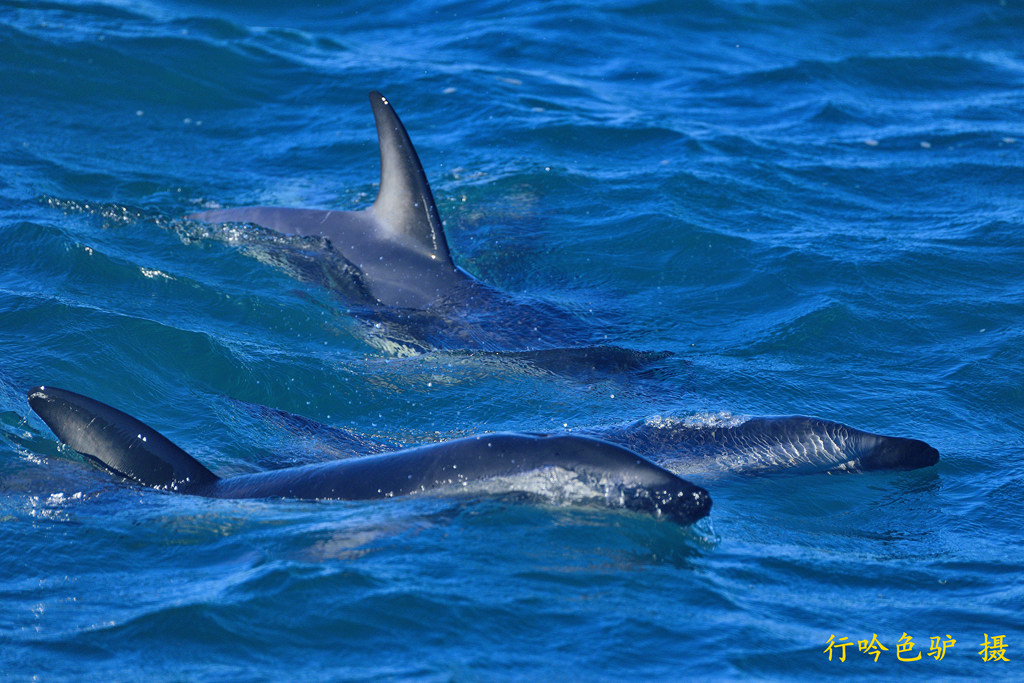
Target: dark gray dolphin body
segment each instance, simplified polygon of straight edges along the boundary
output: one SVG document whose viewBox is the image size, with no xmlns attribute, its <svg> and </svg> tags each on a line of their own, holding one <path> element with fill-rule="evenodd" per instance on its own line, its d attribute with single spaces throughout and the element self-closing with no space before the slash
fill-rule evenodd
<svg viewBox="0 0 1024 683">
<path fill-rule="evenodd" d="M 712 476 L 727 473 L 754 474 L 772 473 L 853 472 L 876 470 L 907 470 L 936 465 L 940 453 L 925 442 L 915 439 L 881 435 L 859 430 L 840 423 L 804 416 L 714 419 L 704 422 L 671 418 L 656 418 L 619 426 L 583 430 L 579 432 L 625 446 L 647 456 L 667 469 L 693 477 Z"/>
<path fill-rule="evenodd" d="M 936 465 L 940 453 L 924 441 L 863 431 L 838 422 L 805 416 L 739 417 L 728 415 L 703 415 L 684 418 L 660 416 L 625 424 L 577 429 L 570 432 L 618 444 L 683 477 L 698 480 L 726 475 L 761 475 L 860 472 L 878 470 L 910 470 Z M 304 417 L 258 406 L 249 406 L 250 410 L 261 417 L 297 434 L 316 433 L 339 450 L 367 453 L 379 453 L 398 450 L 399 444 L 324 425 Z"/>
<path fill-rule="evenodd" d="M 186 218 L 211 224 L 248 223 L 288 236 L 307 239 L 301 242 L 253 239 L 255 256 L 288 270 L 294 277 L 324 286 L 344 300 L 355 317 L 370 321 L 368 340 L 385 351 L 399 355 L 440 349 L 497 352 L 548 352 L 541 361 L 552 361 L 552 354 L 564 357 L 569 365 L 578 364 L 577 356 L 597 369 L 626 370 L 642 367 L 669 354 L 636 352 L 612 346 L 581 320 L 548 302 L 511 296 L 482 284 L 454 263 L 427 178 L 404 126 L 386 98 L 377 91 L 369 93 L 379 139 L 381 174 L 378 196 L 372 205 L 360 211 L 266 207 L 262 206 L 212 210 L 192 214 Z"/>
<path fill-rule="evenodd" d="M 364 500 L 429 493 L 522 494 L 542 501 L 550 498 L 565 500 L 564 490 L 572 489 L 572 501 L 603 504 L 656 515 L 687 525 L 707 515 L 712 501 L 706 491 L 618 446 L 582 436 L 502 433 L 476 436 L 376 455 L 221 479 L 154 429 L 117 409 L 84 396 L 56 388 L 38 387 L 28 393 L 29 404 L 61 441 L 107 471 L 143 485 L 195 495 L 222 498 L 273 498 Z M 569 483 L 553 475 L 557 472 L 569 473 Z"/>
</svg>

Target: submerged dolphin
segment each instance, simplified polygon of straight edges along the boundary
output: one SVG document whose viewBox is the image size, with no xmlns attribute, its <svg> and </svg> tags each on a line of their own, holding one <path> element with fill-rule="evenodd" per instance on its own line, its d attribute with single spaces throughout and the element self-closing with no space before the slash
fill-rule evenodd
<svg viewBox="0 0 1024 683">
<path fill-rule="evenodd" d="M 582 321 L 549 303 L 509 296 L 484 285 L 454 263 L 427 178 L 409 136 L 388 100 L 375 90 L 369 94 L 378 133 L 381 164 L 380 188 L 374 204 L 360 211 L 287 208 L 261 206 L 212 210 L 192 214 L 185 218 L 212 224 L 235 223 L 253 224 L 287 236 L 307 238 L 304 242 L 285 239 L 253 240 L 258 257 L 286 268 L 297 278 L 326 286 L 345 300 L 357 316 L 373 321 L 369 341 L 392 353 L 425 352 L 433 349 L 511 352 L 550 352 L 545 358 L 524 357 L 557 368 L 560 361 L 549 354 L 562 352 L 569 365 L 578 364 L 577 355 L 596 369 L 630 370 L 665 357 L 666 353 L 643 353 L 611 346 Z"/>
<path fill-rule="evenodd" d="M 759 475 L 858 472 L 881 470 L 910 470 L 936 465 L 940 453 L 927 443 L 916 439 L 870 433 L 836 422 L 805 416 L 743 417 L 720 414 L 715 416 L 655 417 L 626 424 L 575 429 L 568 433 L 585 436 L 620 445 L 645 457 L 652 462 L 683 477 L 699 481 L 724 475 Z M 400 444 L 321 424 L 311 419 L 260 406 L 249 406 L 263 418 L 275 422 L 284 429 L 302 434 L 317 433 L 339 450 L 376 454 L 400 449 Z"/>
<path fill-rule="evenodd" d="M 688 477 L 712 476 L 726 473 L 755 474 L 775 473 L 856 472 L 876 470 L 909 470 L 935 465 L 939 459 L 939 452 L 927 443 L 916 439 L 881 435 L 859 430 L 840 423 L 805 416 L 782 416 L 778 417 L 757 417 L 696 422 L 671 418 L 656 418 L 613 427 L 585 429 L 577 432 L 622 445 L 648 457 L 665 468 Z"/>
<path fill-rule="evenodd" d="M 63 389 L 36 387 L 28 393 L 29 404 L 62 442 L 109 472 L 144 485 L 201 496 L 221 498 L 279 498 L 353 500 L 378 499 L 427 493 L 522 494 L 541 500 L 549 499 L 599 503 L 667 518 L 681 524 L 690 524 L 709 514 L 711 499 L 705 490 L 619 446 L 582 436 L 503 433 L 476 436 L 376 455 L 225 478 L 217 476 L 169 440 L 137 419 L 95 400 Z"/>
</svg>

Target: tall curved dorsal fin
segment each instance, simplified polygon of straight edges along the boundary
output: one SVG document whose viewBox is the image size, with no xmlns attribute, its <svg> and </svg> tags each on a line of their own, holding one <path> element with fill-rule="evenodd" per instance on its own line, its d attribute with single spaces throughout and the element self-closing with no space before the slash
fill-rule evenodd
<svg viewBox="0 0 1024 683">
<path fill-rule="evenodd" d="M 381 160 L 381 176 L 379 192 L 373 206 L 374 217 L 391 231 L 402 235 L 421 248 L 433 259 L 446 264 L 452 264 L 442 225 L 424 170 L 404 126 L 386 98 L 379 91 L 371 91 L 369 95 L 377 128 Z"/>
</svg>

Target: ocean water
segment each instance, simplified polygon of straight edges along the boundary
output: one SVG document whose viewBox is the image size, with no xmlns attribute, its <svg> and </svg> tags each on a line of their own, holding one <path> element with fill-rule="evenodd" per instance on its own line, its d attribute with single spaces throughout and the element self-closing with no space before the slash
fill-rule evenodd
<svg viewBox="0 0 1024 683">
<path fill-rule="evenodd" d="M 0 678 L 7 680 L 651 680 L 759 678 L 1024 679 L 1024 475 L 1024 7 L 1019 0 L 964 2 L 554 2 L 0 2 Z M 85 393 L 140 417 L 222 475 L 358 455 L 380 440 L 407 445 L 487 431 L 581 429 L 645 419 L 810 414 L 881 433 L 923 438 L 943 454 L 938 466 L 914 471 L 840 475 L 725 476 L 704 482 L 715 503 L 710 517 L 691 528 L 609 509 L 426 498 L 359 503 L 211 500 L 151 491 L 117 482 L 63 448 L 27 405 L 26 390 L 43 382 Z M 358 208 L 372 201 L 378 178 L 376 139 L 366 92 L 384 91 L 401 115 L 425 165 L 456 262 L 495 289 L 566 309 L 618 347 L 673 354 L 650 373 L 559 373 L 493 356 L 387 353 L 331 293 L 253 255 L 251 236 L 204 232 L 181 217 L 204 208 L 253 204 Z M 979 652 L 998 635 L 1009 661 L 987 661 Z M 825 653 L 830 639 L 849 643 L 844 662 Z M 956 641 L 940 660 L 928 653 L 934 639 Z M 856 645 L 875 636 L 886 649 L 876 658 Z"/>
</svg>

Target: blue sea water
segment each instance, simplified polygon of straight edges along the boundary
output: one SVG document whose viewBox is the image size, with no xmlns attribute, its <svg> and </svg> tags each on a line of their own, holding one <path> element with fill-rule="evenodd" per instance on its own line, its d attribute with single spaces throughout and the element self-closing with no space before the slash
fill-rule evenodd
<svg viewBox="0 0 1024 683">
<path fill-rule="evenodd" d="M 1019 0 L 931 3 L 861 1 L 639 2 L 192 2 L 0 0 L 0 675 L 6 680 L 538 680 L 870 678 L 1024 679 L 1024 475 L 1024 7 Z M 876 432 L 926 439 L 943 454 L 936 468 L 854 475 L 725 476 L 705 483 L 715 503 L 710 518 L 692 528 L 610 510 L 427 498 L 360 503 L 207 500 L 130 487 L 81 462 L 30 412 L 24 392 L 43 382 L 94 396 L 142 418 L 222 475 L 348 456 L 376 439 L 412 444 L 486 431 L 576 429 L 664 416 L 812 414 Z M 202 208 L 254 204 L 358 208 L 373 200 L 378 176 L 376 137 L 365 93 L 376 87 L 396 105 L 425 164 L 457 263 L 499 290 L 566 308 L 627 349 L 673 352 L 654 375 L 553 373 L 496 359 L 437 353 L 399 357 L 380 350 L 331 294 L 253 256 L 245 241 L 207 235 L 181 218 Z M 1004 636 L 1006 661 L 987 661 L 978 653 L 993 636 Z M 830 638 L 852 642 L 843 661 L 824 652 Z M 927 654 L 933 638 L 957 641 L 941 660 Z M 876 660 L 855 645 L 874 636 L 887 648 Z M 904 634 L 915 649 L 897 653 Z"/>
</svg>

